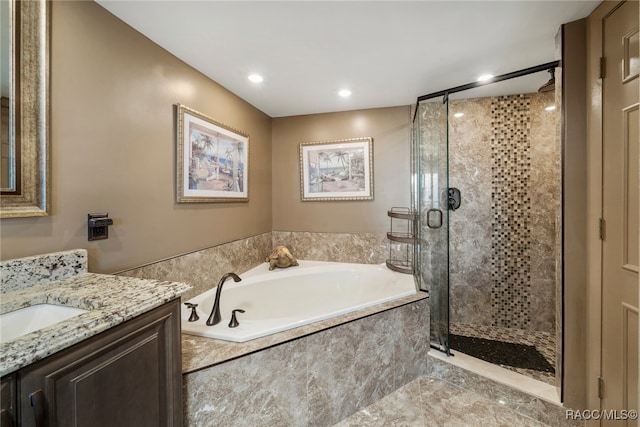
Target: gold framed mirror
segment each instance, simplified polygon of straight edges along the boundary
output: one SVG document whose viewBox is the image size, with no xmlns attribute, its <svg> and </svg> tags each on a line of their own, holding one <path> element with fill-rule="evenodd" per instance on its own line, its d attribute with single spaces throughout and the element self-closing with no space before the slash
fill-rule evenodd
<svg viewBox="0 0 640 427">
<path fill-rule="evenodd" d="M 3 105 L 8 105 L 2 116 L 3 142 L 3 158 L 1 167 L 0 218 L 42 216 L 49 215 L 49 83 L 50 2 L 46 0 L 17 1 L 11 0 L 2 2 L 2 28 L 8 28 L 10 42 L 2 50 L 2 64 L 10 65 L 2 68 L 3 92 Z M 8 96 L 5 95 L 5 87 L 8 87 Z M 3 76 L 8 72 L 8 80 Z M 5 32 L 2 40 L 6 39 Z"/>
</svg>

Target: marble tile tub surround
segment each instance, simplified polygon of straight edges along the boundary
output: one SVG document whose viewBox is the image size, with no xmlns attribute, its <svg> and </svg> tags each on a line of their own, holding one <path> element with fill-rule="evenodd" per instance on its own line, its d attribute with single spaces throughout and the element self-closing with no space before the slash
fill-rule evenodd
<svg viewBox="0 0 640 427">
<path fill-rule="evenodd" d="M 117 273 L 118 275 L 141 278 L 169 280 L 188 283 L 193 288 L 184 295 L 182 299 L 187 300 L 215 286 L 222 275 L 231 271 L 241 274 L 262 263 L 277 245 L 286 245 L 296 258 L 309 260 L 377 264 L 384 263 L 388 255 L 387 235 L 367 233 L 330 233 L 273 231 L 186 254 L 181 255 Z"/>
<path fill-rule="evenodd" d="M 428 344 L 428 300 L 425 299 L 350 322 L 277 345 L 212 367 L 183 375 L 185 403 L 185 426 L 223 425 L 228 426 L 329 426 L 426 373 Z"/>
<path fill-rule="evenodd" d="M 42 283 L 65 279 L 80 274 L 87 273 L 88 265 L 88 255 L 85 249 L 72 250 L 33 256 L 8 260 L 0 262 L 0 291 L 4 293 L 20 289 Z"/>
<path fill-rule="evenodd" d="M 273 248 L 271 232 L 269 232 L 190 253 L 163 260 L 136 268 L 116 273 L 123 276 L 152 279 L 153 278 L 187 283 L 193 287 L 183 296 L 183 300 L 187 300 L 208 290 L 215 286 L 224 274 L 230 272 L 241 274 L 262 263 Z"/>
<path fill-rule="evenodd" d="M 272 231 L 274 246 L 281 244 L 287 246 L 297 258 L 309 260 L 343 262 L 369 264 L 380 264 L 385 262 L 389 254 L 388 241 L 385 234 L 367 233 L 331 233 L 288 231 Z"/>
<path fill-rule="evenodd" d="M 300 338 L 333 327 L 405 305 L 428 298 L 427 292 L 420 292 L 416 294 L 374 306 L 366 308 L 300 327 L 241 343 L 231 342 L 186 334 L 182 334 L 182 354 L 183 374 L 209 367 L 295 339 Z"/>
<path fill-rule="evenodd" d="M 7 374 L 97 334 L 181 296 L 189 288 L 187 284 L 89 273 L 84 273 L 60 280 L 37 284 L 10 292 L 3 293 L 0 302 L 0 314 L 20 308 L 42 303 L 65 305 L 88 310 L 88 312 L 51 326 L 4 343 L 0 345 L 0 375 Z"/>
</svg>

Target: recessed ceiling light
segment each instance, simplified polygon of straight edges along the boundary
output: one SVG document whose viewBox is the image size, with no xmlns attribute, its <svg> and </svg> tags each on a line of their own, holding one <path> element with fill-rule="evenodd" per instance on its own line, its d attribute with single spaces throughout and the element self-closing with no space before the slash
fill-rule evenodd
<svg viewBox="0 0 640 427">
<path fill-rule="evenodd" d="M 263 81 L 264 80 L 262 76 L 258 74 L 250 74 L 248 77 L 249 80 L 255 83 L 259 83 Z"/>
<path fill-rule="evenodd" d="M 349 97 L 351 95 L 351 91 L 348 89 L 342 89 L 337 93 L 342 97 Z"/>
<path fill-rule="evenodd" d="M 548 106 L 544 109 L 547 111 L 553 111 L 557 108 L 556 107 L 555 105 L 550 105 L 552 106 Z"/>
<path fill-rule="evenodd" d="M 483 82 L 488 81 L 492 79 L 493 79 L 494 75 L 490 74 L 483 74 L 485 75 L 480 75 L 477 79 L 478 82 Z"/>
<path fill-rule="evenodd" d="M 459 118 L 464 116 L 464 113 L 460 112 L 456 113 L 454 115 L 455 118 Z"/>
</svg>

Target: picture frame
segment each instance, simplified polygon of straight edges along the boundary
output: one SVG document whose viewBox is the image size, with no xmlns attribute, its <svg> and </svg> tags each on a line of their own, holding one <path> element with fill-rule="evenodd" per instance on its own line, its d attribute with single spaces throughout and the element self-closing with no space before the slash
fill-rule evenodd
<svg viewBox="0 0 640 427">
<path fill-rule="evenodd" d="M 373 138 L 367 137 L 328 141 L 312 142 L 305 142 L 300 144 L 300 165 L 301 201 L 343 201 L 374 200 L 373 153 Z"/>
<path fill-rule="evenodd" d="M 181 203 L 248 202 L 249 148 L 249 135 L 243 132 L 221 123 L 184 105 L 176 104 L 177 121 L 176 144 L 176 202 Z"/>
</svg>

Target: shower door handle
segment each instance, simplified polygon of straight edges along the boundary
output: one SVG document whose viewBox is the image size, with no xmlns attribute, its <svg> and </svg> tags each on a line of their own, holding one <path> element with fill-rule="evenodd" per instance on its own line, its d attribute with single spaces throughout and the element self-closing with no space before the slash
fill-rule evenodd
<svg viewBox="0 0 640 427">
<path fill-rule="evenodd" d="M 438 209 L 433 208 L 428 210 L 426 216 L 427 222 L 427 226 L 432 229 L 442 228 L 443 222 L 443 215 L 442 211 Z"/>
</svg>

